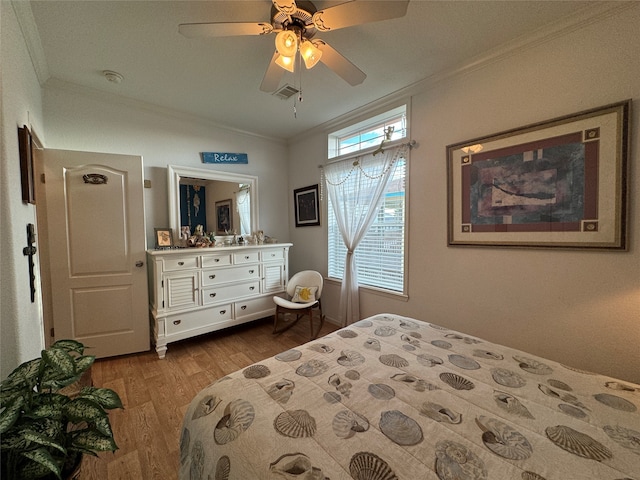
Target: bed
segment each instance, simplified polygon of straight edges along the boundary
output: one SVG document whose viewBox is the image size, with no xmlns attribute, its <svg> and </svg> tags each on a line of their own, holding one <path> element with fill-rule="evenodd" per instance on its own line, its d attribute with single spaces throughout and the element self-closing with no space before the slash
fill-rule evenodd
<svg viewBox="0 0 640 480">
<path fill-rule="evenodd" d="M 378 480 L 409 479 L 473 480 L 478 479 L 577 479 L 640 480 L 640 385 L 572 368 L 559 363 L 415 319 L 382 313 L 226 376 L 199 392 L 185 414 L 181 437 L 180 479 L 233 479 Z"/>
</svg>

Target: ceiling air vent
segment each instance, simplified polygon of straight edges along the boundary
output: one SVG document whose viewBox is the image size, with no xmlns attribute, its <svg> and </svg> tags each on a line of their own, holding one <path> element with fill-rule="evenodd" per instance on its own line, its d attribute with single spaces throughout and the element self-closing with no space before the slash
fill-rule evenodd
<svg viewBox="0 0 640 480">
<path fill-rule="evenodd" d="M 273 95 L 281 99 L 285 100 L 289 98 L 299 92 L 299 90 L 294 87 L 290 85 L 287 84 L 281 88 L 273 93 Z"/>
</svg>

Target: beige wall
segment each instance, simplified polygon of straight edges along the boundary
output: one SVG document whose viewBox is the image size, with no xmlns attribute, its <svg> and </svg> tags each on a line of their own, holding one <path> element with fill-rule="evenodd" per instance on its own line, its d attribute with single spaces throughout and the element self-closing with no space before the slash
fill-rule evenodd
<svg viewBox="0 0 640 480">
<path fill-rule="evenodd" d="M 408 301 L 361 290 L 361 315 L 366 316 L 382 312 L 393 312 L 422 319 L 518 348 L 571 365 L 640 383 L 640 240 L 638 229 L 640 170 L 637 165 L 640 118 L 640 35 L 640 2 L 634 7 L 575 31 L 569 31 L 547 41 L 485 63 L 439 82 L 425 83 L 424 88 L 411 94 L 410 136 L 420 144 L 411 152 L 409 183 L 409 222 Z M 447 247 L 446 145 L 624 100 L 634 99 L 631 158 L 629 168 L 629 252 L 613 252 Z M 321 152 L 326 152 L 326 134 L 319 131 L 290 146 L 290 190 L 319 182 L 318 164 L 324 163 Z M 320 227 L 292 228 L 292 271 L 313 267 L 326 273 L 326 215 Z M 330 283 L 323 295 L 323 306 L 329 315 L 336 317 L 340 287 Z"/>
</svg>

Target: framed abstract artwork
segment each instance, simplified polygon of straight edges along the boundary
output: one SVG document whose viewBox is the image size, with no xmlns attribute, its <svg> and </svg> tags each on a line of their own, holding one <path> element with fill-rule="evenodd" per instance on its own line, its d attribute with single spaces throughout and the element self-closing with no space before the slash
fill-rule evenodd
<svg viewBox="0 0 640 480">
<path fill-rule="evenodd" d="M 215 202 L 216 220 L 216 234 L 221 235 L 230 234 L 233 229 L 233 222 L 232 199 L 227 199 L 225 200 Z"/>
<path fill-rule="evenodd" d="M 453 246 L 546 247 L 626 250 L 627 184 L 626 174 L 630 137 L 630 104 L 629 100 L 516 129 L 447 146 L 448 206 L 448 245 Z"/>
<path fill-rule="evenodd" d="M 174 246 L 173 239 L 173 233 L 171 228 L 154 228 L 155 242 L 155 249 L 169 249 Z"/>
<path fill-rule="evenodd" d="M 320 225 L 318 194 L 318 184 L 310 186 L 294 190 L 295 227 L 310 226 L 316 226 Z"/>
</svg>

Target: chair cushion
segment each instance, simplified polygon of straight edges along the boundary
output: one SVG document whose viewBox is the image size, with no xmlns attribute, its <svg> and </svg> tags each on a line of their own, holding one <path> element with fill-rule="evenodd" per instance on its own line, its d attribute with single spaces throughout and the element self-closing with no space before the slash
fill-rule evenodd
<svg viewBox="0 0 640 480">
<path fill-rule="evenodd" d="M 290 301 L 297 303 L 305 303 L 314 302 L 316 299 L 316 294 L 318 290 L 318 286 L 299 286 L 299 285 L 295 287 L 294 295 Z"/>
<path fill-rule="evenodd" d="M 278 296 L 274 296 L 273 299 L 275 303 L 281 307 L 294 310 L 300 310 L 312 307 L 318 302 L 314 301 L 305 303 L 293 302 Z"/>
</svg>

